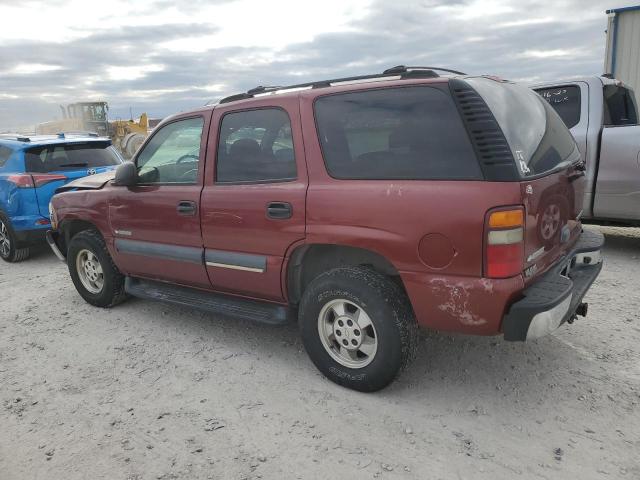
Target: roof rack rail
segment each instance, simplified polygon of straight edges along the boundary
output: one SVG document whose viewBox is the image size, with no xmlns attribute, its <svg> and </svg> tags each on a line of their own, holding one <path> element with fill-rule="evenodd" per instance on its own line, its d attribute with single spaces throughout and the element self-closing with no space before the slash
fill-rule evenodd
<svg viewBox="0 0 640 480">
<path fill-rule="evenodd" d="M 440 71 L 446 72 L 458 75 L 467 75 L 466 73 L 459 71 L 443 68 L 438 67 L 422 66 L 409 66 L 399 65 L 386 70 L 382 73 L 388 74 L 392 74 L 405 73 L 411 71 L 419 71 L 423 70 Z"/>
<path fill-rule="evenodd" d="M 21 142 L 30 142 L 31 140 L 28 136 L 22 135 L 21 134 L 3 133 L 4 134 L 0 134 L 0 138 L 9 140 L 13 140 Z"/>
<path fill-rule="evenodd" d="M 99 137 L 98 133 L 91 131 L 64 131 L 66 132 L 61 132 L 57 133 L 58 138 L 66 138 L 64 137 L 68 135 L 71 136 L 82 136 L 95 137 Z"/>
<path fill-rule="evenodd" d="M 439 76 L 434 70 L 442 71 L 459 75 L 466 75 L 462 72 L 443 68 L 431 67 L 408 67 L 401 65 L 386 70 L 380 74 L 375 74 L 347 77 L 312 82 L 285 86 L 259 86 L 249 90 L 245 93 L 241 93 L 222 98 L 219 102 L 221 104 L 239 100 L 252 98 L 258 95 L 298 89 L 307 89 L 323 88 L 339 84 L 354 82 L 361 82 L 391 79 L 396 79 L 415 78 L 419 77 L 426 78 L 434 78 Z"/>
</svg>

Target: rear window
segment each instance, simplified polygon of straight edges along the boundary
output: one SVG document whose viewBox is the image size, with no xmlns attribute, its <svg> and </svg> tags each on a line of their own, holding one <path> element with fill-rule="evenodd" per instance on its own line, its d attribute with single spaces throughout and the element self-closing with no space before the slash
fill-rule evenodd
<svg viewBox="0 0 640 480">
<path fill-rule="evenodd" d="M 527 87 L 509 82 L 501 82 L 481 77 L 466 80 L 483 98 L 493 113 L 511 149 L 520 174 L 523 178 L 541 175 L 564 168 L 580 159 L 580 154 L 576 143 L 564 122 L 547 101 Z"/>
<path fill-rule="evenodd" d="M 637 107 L 633 90 L 619 85 L 606 85 L 603 90 L 604 98 L 604 125 L 611 126 L 634 125 L 638 123 Z"/>
<path fill-rule="evenodd" d="M 378 89 L 320 97 L 315 103 L 315 112 L 319 137 L 327 169 L 332 177 L 342 179 L 481 179 L 482 175 L 468 136 L 450 94 L 437 88 L 420 86 Z"/>
<path fill-rule="evenodd" d="M 91 142 L 89 143 L 59 144 L 31 148 L 25 151 L 25 164 L 27 172 L 44 173 L 55 171 L 85 169 L 117 165 L 123 161 L 109 142 Z"/>
<path fill-rule="evenodd" d="M 569 129 L 572 128 L 580 122 L 581 104 L 581 97 L 580 88 L 576 85 L 551 88 L 536 89 L 536 92 L 546 100 L 558 114 Z"/>
</svg>

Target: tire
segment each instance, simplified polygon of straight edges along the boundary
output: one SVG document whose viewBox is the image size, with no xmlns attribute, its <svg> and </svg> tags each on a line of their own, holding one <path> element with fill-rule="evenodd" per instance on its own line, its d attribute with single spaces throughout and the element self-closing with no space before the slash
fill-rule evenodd
<svg viewBox="0 0 640 480">
<path fill-rule="evenodd" d="M 22 261 L 26 259 L 30 256 L 30 249 L 27 247 L 23 248 L 19 248 L 17 239 L 10 222 L 6 216 L 0 213 L 0 258 L 5 261 L 13 263 Z"/>
<path fill-rule="evenodd" d="M 367 267 L 340 267 L 321 274 L 310 283 L 302 296 L 299 312 L 299 324 L 303 343 L 308 354 L 315 365 L 330 380 L 345 387 L 364 392 L 372 392 L 382 389 L 392 382 L 414 357 L 418 341 L 418 329 L 409 300 L 401 287 L 387 277 Z M 348 349 L 337 343 L 346 341 L 361 346 Z M 344 324 L 339 325 L 340 318 Z"/>
<path fill-rule="evenodd" d="M 67 253 L 67 263 L 72 280 L 78 292 L 87 303 L 98 307 L 107 308 L 117 305 L 127 298 L 124 288 L 125 277 L 121 274 L 115 265 L 108 251 L 102 236 L 96 230 L 85 230 L 74 236 L 70 242 Z"/>
</svg>

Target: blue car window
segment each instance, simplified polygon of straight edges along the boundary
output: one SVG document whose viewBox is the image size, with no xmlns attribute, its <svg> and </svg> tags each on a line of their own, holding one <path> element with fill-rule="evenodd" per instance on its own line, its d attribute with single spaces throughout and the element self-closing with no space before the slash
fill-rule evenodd
<svg viewBox="0 0 640 480">
<path fill-rule="evenodd" d="M 7 147 L 3 146 L 0 145 L 0 167 L 3 167 L 6 163 L 10 157 L 13 152 L 13 150 Z"/>
<path fill-rule="evenodd" d="M 94 168 L 117 165 L 121 163 L 120 158 L 109 142 L 88 142 L 84 143 L 77 143 L 34 147 L 25 151 L 25 162 L 27 171 L 37 173 L 46 173 L 54 171 Z"/>
</svg>

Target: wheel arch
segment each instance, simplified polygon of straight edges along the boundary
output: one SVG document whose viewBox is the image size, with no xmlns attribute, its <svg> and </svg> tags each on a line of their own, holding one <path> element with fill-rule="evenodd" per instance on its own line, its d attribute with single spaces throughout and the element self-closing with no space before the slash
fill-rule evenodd
<svg viewBox="0 0 640 480">
<path fill-rule="evenodd" d="M 88 230 L 93 230 L 100 232 L 97 226 L 93 223 L 87 220 L 73 218 L 64 220 L 61 222 L 58 228 L 61 234 L 62 245 L 58 245 L 62 252 L 66 256 L 69 244 L 72 238 L 80 232 Z"/>
<path fill-rule="evenodd" d="M 291 254 L 287 263 L 285 279 L 287 296 L 290 303 L 297 304 L 306 288 L 312 280 L 322 273 L 341 266 L 368 266 L 381 273 L 391 277 L 404 289 L 399 271 L 387 258 L 377 252 L 363 248 L 337 244 L 304 244 L 296 247 Z"/>
</svg>

